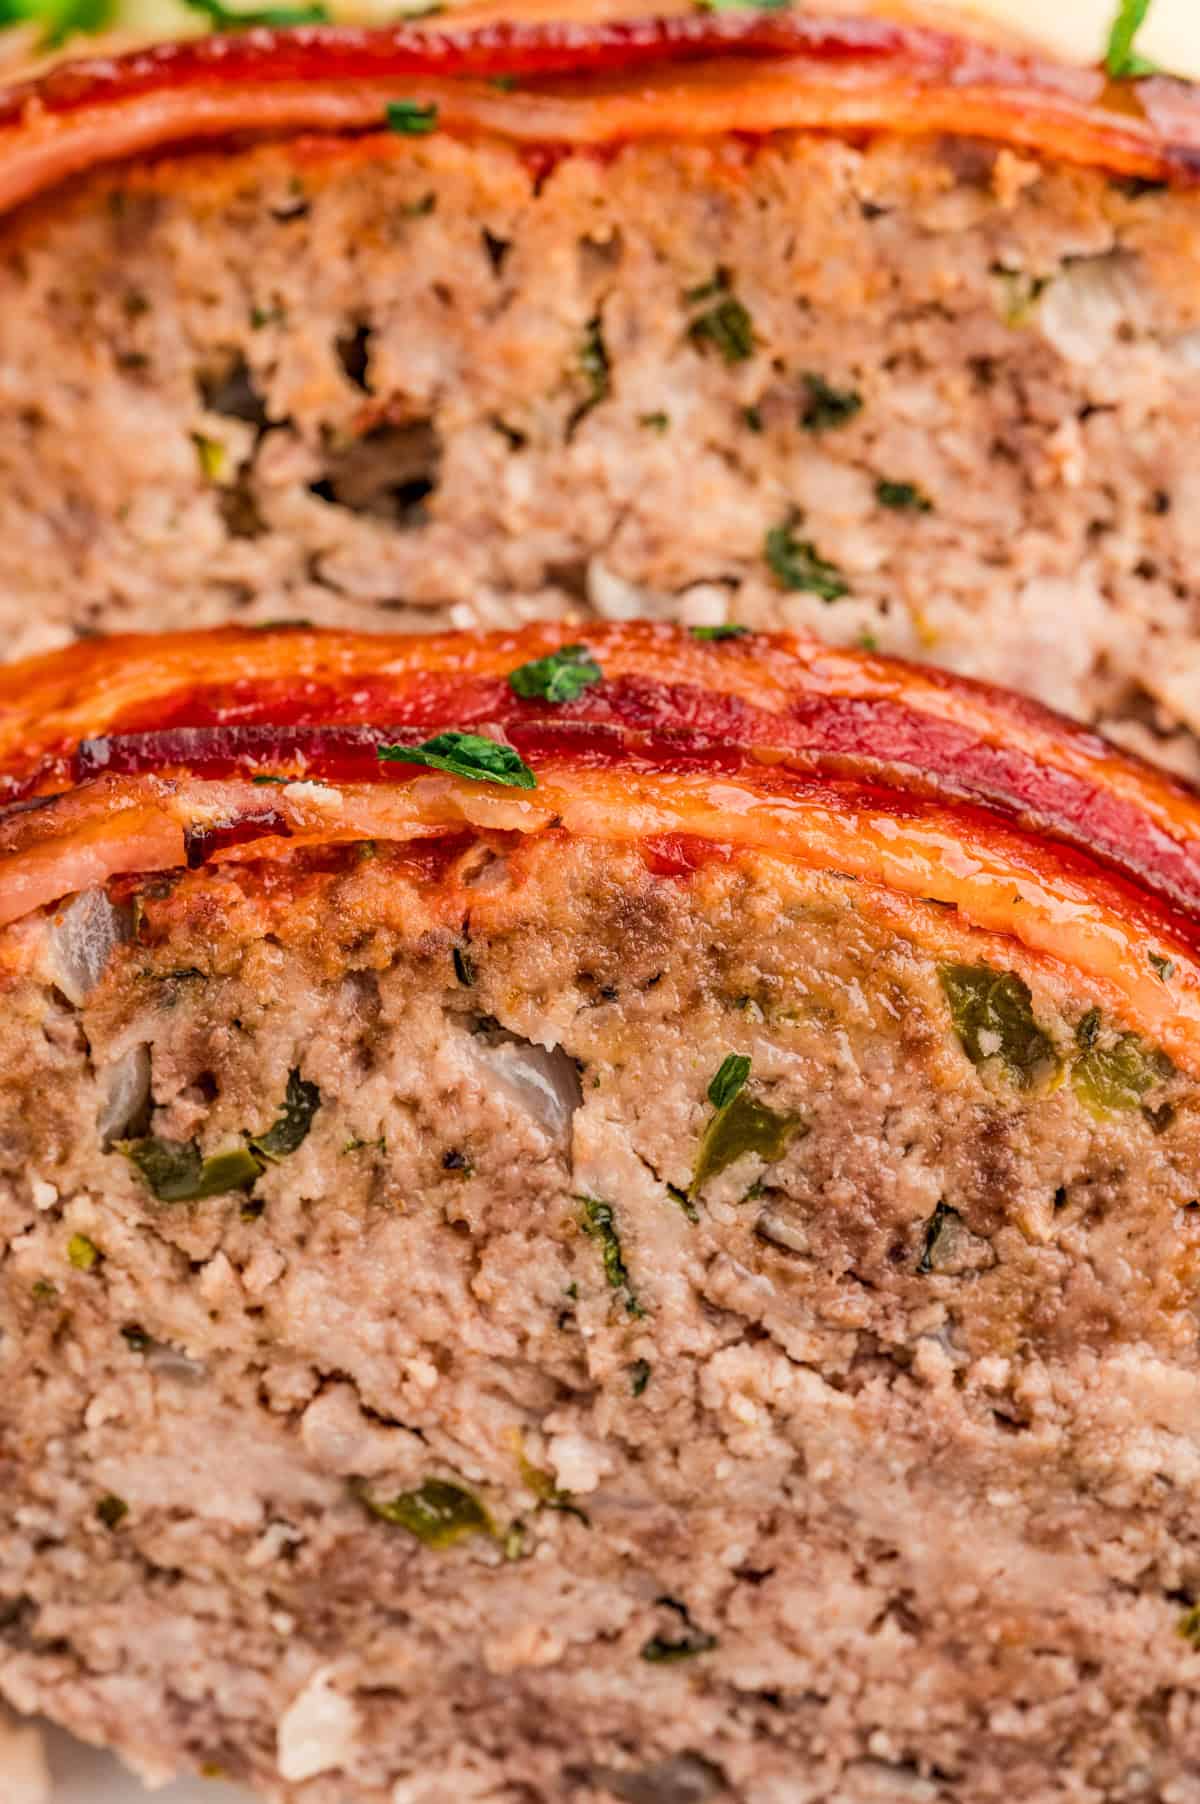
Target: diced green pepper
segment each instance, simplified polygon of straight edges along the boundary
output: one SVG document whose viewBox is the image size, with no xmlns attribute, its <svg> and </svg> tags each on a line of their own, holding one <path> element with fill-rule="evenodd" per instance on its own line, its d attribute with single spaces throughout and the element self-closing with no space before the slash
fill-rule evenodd
<svg viewBox="0 0 1200 1804">
<path fill-rule="evenodd" d="M 1122 1033 L 1107 1045 L 1101 1042 L 1101 1018 L 1099 1010 L 1089 1010 L 1075 1030 L 1080 1053 L 1072 1066 L 1071 1083 L 1080 1102 L 1096 1118 L 1105 1119 L 1118 1112 L 1139 1107 L 1143 1099 L 1157 1084 L 1167 1081 L 1176 1069 L 1163 1051 L 1147 1044 L 1133 1033 Z"/>
<path fill-rule="evenodd" d="M 781 1158 L 793 1138 L 808 1131 L 799 1117 L 775 1111 L 745 1091 L 752 1062 L 744 1055 L 727 1055 L 708 1088 L 708 1097 L 716 1110 L 701 1140 L 691 1187 L 692 1195 L 709 1179 L 716 1176 L 747 1154 L 755 1154 L 769 1164 Z"/>
<path fill-rule="evenodd" d="M 998 1069 L 1013 1087 L 1026 1093 L 1051 1088 L 1062 1067 L 1050 1035 L 1037 1023 L 1033 1013 L 1032 994 L 1027 984 L 1014 973 L 997 970 L 989 966 L 948 965 L 940 968 L 939 976 L 955 1030 L 966 1056 L 979 1068 Z"/>
<path fill-rule="evenodd" d="M 368 1496 L 363 1499 L 370 1511 L 381 1519 L 400 1526 L 430 1548 L 442 1550 L 471 1535 L 494 1535 L 494 1527 L 486 1510 L 473 1494 L 458 1484 L 443 1479 L 429 1479 L 416 1489 L 385 1500 L 376 1500 Z"/>
</svg>

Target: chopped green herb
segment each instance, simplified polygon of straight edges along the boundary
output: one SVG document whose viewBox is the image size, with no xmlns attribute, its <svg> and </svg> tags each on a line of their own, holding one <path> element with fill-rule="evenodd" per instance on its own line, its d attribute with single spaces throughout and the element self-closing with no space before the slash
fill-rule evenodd
<svg viewBox="0 0 1200 1804">
<path fill-rule="evenodd" d="M 252 330 L 260 330 L 271 324 L 283 324 L 286 319 L 286 313 L 282 305 L 276 304 L 269 308 L 255 306 L 251 309 L 250 322 Z"/>
<path fill-rule="evenodd" d="M 770 1165 L 782 1157 L 793 1137 L 808 1132 L 799 1117 L 781 1114 L 749 1095 L 745 1088 L 752 1061 L 743 1055 L 729 1055 L 723 1062 L 707 1090 L 716 1111 L 701 1138 L 691 1189 L 692 1196 L 709 1179 L 718 1175 L 745 1155 L 755 1154 Z"/>
<path fill-rule="evenodd" d="M 670 421 L 667 413 L 660 411 L 656 411 L 639 415 L 639 424 L 645 428 L 663 434 L 669 429 Z"/>
<path fill-rule="evenodd" d="M 673 1611 L 681 1620 L 683 1627 L 682 1633 L 676 1637 L 657 1635 L 648 1640 L 640 1650 L 640 1658 L 651 1663 L 669 1663 L 688 1659 L 713 1650 L 718 1645 L 716 1637 L 703 1631 L 694 1623 L 686 1606 L 669 1597 L 657 1599 L 659 1606 Z"/>
<path fill-rule="evenodd" d="M 1164 955 L 1153 952 L 1148 954 L 1149 963 L 1162 983 L 1167 983 L 1174 974 L 1177 968 L 1175 961 Z"/>
<path fill-rule="evenodd" d="M 1193 1647 L 1200 1648 L 1200 1604 L 1194 1604 L 1181 1614 L 1177 1623 L 1177 1631 L 1180 1636 L 1191 1643 Z"/>
<path fill-rule="evenodd" d="M 191 1201 L 253 1187 L 267 1165 L 295 1151 L 307 1136 L 321 1099 L 318 1086 L 303 1080 L 297 1067 L 290 1072 L 282 1110 L 275 1122 L 260 1135 L 245 1135 L 244 1144 L 204 1158 L 196 1141 L 180 1142 L 153 1136 L 117 1143 L 117 1149 L 135 1165 L 157 1200 L 168 1202 Z"/>
<path fill-rule="evenodd" d="M 124 1500 L 112 1493 L 100 1498 L 95 1507 L 95 1515 L 108 1530 L 115 1530 L 128 1514 L 129 1506 Z"/>
<path fill-rule="evenodd" d="M 439 110 L 437 104 L 431 103 L 426 105 L 412 100 L 396 100 L 388 103 L 386 109 L 386 122 L 389 130 L 402 135 L 426 135 L 434 131 L 438 125 Z"/>
<path fill-rule="evenodd" d="M 58 1295 L 56 1286 L 51 1281 L 40 1279 L 34 1282 L 31 1288 L 31 1293 L 34 1300 L 39 1303 L 55 1301 Z"/>
<path fill-rule="evenodd" d="M 752 632 L 748 626 L 731 623 L 726 623 L 710 626 L 696 626 L 689 629 L 691 636 L 700 642 L 718 642 L 747 636 Z"/>
<path fill-rule="evenodd" d="M 428 766 L 479 781 L 526 789 L 536 788 L 536 777 L 513 748 L 481 736 L 452 730 L 439 734 L 418 746 L 384 745 L 377 748 L 380 761 L 405 762 Z"/>
<path fill-rule="evenodd" d="M 1164 1052 L 1148 1045 L 1133 1033 L 1120 1034 L 1111 1044 L 1105 1045 L 1100 1041 L 1101 1019 L 1100 1010 L 1089 1010 L 1076 1028 L 1076 1040 L 1081 1052 L 1071 1068 L 1071 1084 L 1080 1102 L 1095 1118 L 1104 1119 L 1117 1112 L 1140 1107 L 1143 1099 L 1157 1084 L 1165 1082 L 1174 1074 L 1174 1065 Z"/>
<path fill-rule="evenodd" d="M 343 1154 L 365 1149 L 377 1150 L 386 1155 L 387 1145 L 386 1136 L 381 1135 L 376 1138 L 370 1140 L 354 1137 L 345 1142 L 342 1148 Z"/>
<path fill-rule="evenodd" d="M 838 566 L 821 556 L 812 541 L 801 541 L 796 538 L 791 523 L 771 528 L 765 537 L 764 554 L 769 566 L 782 588 L 788 591 L 813 593 L 829 604 L 850 593 L 850 588 Z"/>
<path fill-rule="evenodd" d="M 1104 66 L 1113 79 L 1128 79 L 1157 73 L 1157 66 L 1134 50 L 1134 41 L 1148 14 L 1151 0 L 1120 0 L 1110 31 Z"/>
<path fill-rule="evenodd" d="M 472 987 L 476 980 L 476 972 L 474 964 L 468 952 L 463 948 L 456 946 L 452 950 L 452 957 L 455 974 L 459 984 L 465 987 Z"/>
<path fill-rule="evenodd" d="M 615 1223 L 614 1211 L 609 1203 L 590 1197 L 581 1197 L 582 1225 L 585 1233 L 600 1245 L 605 1276 L 610 1288 L 623 1293 L 627 1311 L 631 1316 L 642 1317 L 645 1312 L 636 1295 L 624 1259 L 621 1241 Z"/>
<path fill-rule="evenodd" d="M 224 446 L 219 442 L 200 434 L 192 434 L 201 473 L 208 482 L 220 482 L 226 463 L 226 451 Z"/>
<path fill-rule="evenodd" d="M 514 693 L 523 698 L 540 698 L 552 703 L 559 704 L 575 700 L 585 688 L 602 680 L 603 673 L 587 647 L 581 643 L 564 646 L 542 658 L 527 663 L 509 672 L 508 683 Z"/>
<path fill-rule="evenodd" d="M 649 1362 L 640 1358 L 629 1367 L 631 1393 L 636 1398 L 640 1398 L 646 1389 L 652 1374 L 652 1368 Z"/>
<path fill-rule="evenodd" d="M 854 389 L 838 389 L 829 384 L 819 373 L 805 372 L 804 379 L 808 392 L 808 398 L 800 413 L 801 424 L 806 430 L 816 433 L 839 428 L 847 424 L 861 411 L 863 404 L 861 395 Z"/>
<path fill-rule="evenodd" d="M 707 1092 L 709 1101 L 718 1109 L 725 1107 L 746 1084 L 751 1070 L 751 1058 L 745 1055 L 730 1054 L 726 1056 L 710 1084 Z"/>
<path fill-rule="evenodd" d="M 756 406 L 751 405 L 744 408 L 742 415 L 744 423 L 749 430 L 757 434 L 761 434 L 765 430 L 761 410 Z"/>
<path fill-rule="evenodd" d="M 879 642 L 877 637 L 869 631 L 863 631 L 858 636 L 856 643 L 858 649 L 870 653 L 876 653 L 879 649 Z"/>
<path fill-rule="evenodd" d="M 262 1159 L 273 1162 L 294 1152 L 306 1138 L 321 1100 L 319 1087 L 302 1079 L 298 1068 L 293 1068 L 289 1074 L 282 1112 L 270 1128 L 260 1135 L 247 1137 L 248 1148 Z"/>
<path fill-rule="evenodd" d="M 71 1235 L 67 1249 L 67 1254 L 70 1265 L 80 1271 L 87 1272 L 95 1267 L 101 1256 L 99 1249 L 87 1236 L 78 1233 Z"/>
<path fill-rule="evenodd" d="M 116 8 L 115 0 L 0 0 L 0 28 L 23 23 L 36 24 L 41 30 L 40 48 L 53 48 L 77 33 L 92 34 L 105 30 L 112 22 Z"/>
<path fill-rule="evenodd" d="M 288 776 L 273 775 L 260 773 L 252 776 L 252 783 L 257 786 L 267 786 L 272 785 L 285 786 L 294 780 Z"/>
<path fill-rule="evenodd" d="M 431 1549 L 442 1550 L 471 1535 L 493 1535 L 495 1531 L 487 1511 L 472 1493 L 455 1483 L 440 1479 L 430 1479 L 413 1491 L 401 1493 L 389 1500 L 377 1500 L 364 1495 L 363 1500 L 374 1515 L 402 1527 Z"/>
<path fill-rule="evenodd" d="M 207 16 L 214 30 L 227 31 L 259 27 L 280 28 L 329 22 L 329 14 L 325 5 L 316 3 L 298 6 L 269 7 L 260 9 L 242 10 L 225 6 L 221 0 L 184 0 L 190 8 Z"/>
<path fill-rule="evenodd" d="M 598 314 L 588 321 L 578 352 L 578 369 L 589 391 L 587 400 L 575 416 L 576 421 L 587 411 L 606 398 L 610 391 L 610 363 L 603 335 L 602 323 Z"/>
<path fill-rule="evenodd" d="M 714 305 L 697 314 L 689 324 L 688 335 L 700 348 L 713 347 L 729 365 L 752 357 L 755 343 L 753 322 L 746 308 L 732 292 L 727 272 L 719 270 L 711 282 L 686 292 L 685 299 L 690 303 L 713 299 Z"/>
<path fill-rule="evenodd" d="M 876 483 L 876 497 L 880 504 L 890 509 L 924 514 L 932 511 L 933 505 L 927 495 L 914 483 L 882 479 Z"/>
<path fill-rule="evenodd" d="M 415 201 L 402 204 L 399 209 L 401 216 L 408 218 L 415 218 L 426 217 L 433 213 L 436 207 L 437 197 L 435 192 L 429 191 Z"/>
<path fill-rule="evenodd" d="M 191 1201 L 251 1188 L 262 1172 L 262 1161 L 245 1145 L 204 1157 L 196 1141 L 183 1142 L 149 1136 L 138 1140 L 117 1143 L 117 1149 L 136 1167 L 152 1193 L 161 1202 Z"/>
<path fill-rule="evenodd" d="M 939 976 L 955 1030 L 966 1055 L 976 1067 L 998 1067 L 1008 1082 L 1023 1092 L 1049 1088 L 1060 1073 L 1060 1062 L 1051 1038 L 1034 1018 L 1031 990 L 1019 976 L 987 966 L 952 965 L 941 967 Z"/>
<path fill-rule="evenodd" d="M 516 76 L 509 74 L 501 74 L 489 78 L 488 85 L 493 87 L 502 92 L 513 92 L 518 85 Z"/>
</svg>

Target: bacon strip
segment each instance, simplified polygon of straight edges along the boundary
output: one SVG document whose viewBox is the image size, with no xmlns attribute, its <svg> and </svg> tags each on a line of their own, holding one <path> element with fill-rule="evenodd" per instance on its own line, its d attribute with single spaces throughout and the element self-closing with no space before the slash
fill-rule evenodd
<svg viewBox="0 0 1200 1804">
<path fill-rule="evenodd" d="M 181 144 L 308 133 L 359 134 L 380 129 L 387 101 L 400 96 L 438 106 L 441 127 L 464 133 L 488 132 L 522 143 L 572 147 L 612 145 L 647 135 L 689 137 L 796 129 L 970 134 L 1131 175 L 1193 183 L 1200 175 L 1200 98 L 1188 85 L 1156 76 L 1112 85 L 1101 72 L 1072 68 L 924 26 L 789 13 L 684 15 L 616 22 L 602 19 L 536 20 L 445 31 L 409 26 L 376 31 L 331 27 L 249 31 L 61 65 L 38 79 L 0 92 L 0 211 L 11 208 L 79 171 Z M 496 77 L 516 78 L 515 91 L 497 88 Z"/>
<path fill-rule="evenodd" d="M 782 772 L 738 776 L 582 768 L 574 760 L 558 758 L 538 764 L 538 790 L 518 793 L 407 767 L 408 779 L 398 784 L 343 787 L 328 807 L 325 795 L 272 790 L 273 807 L 262 809 L 262 791 L 244 783 L 163 782 L 153 777 L 112 778 L 71 792 L 52 808 L 18 817 L 20 831 L 2 833 L 8 856 L 0 856 L 0 925 L 73 890 L 120 874 L 179 868 L 199 830 L 214 835 L 216 861 L 284 856 L 297 847 L 375 840 L 407 842 L 475 829 L 523 834 L 555 831 L 632 845 L 676 835 L 774 856 L 809 869 L 843 873 L 878 891 L 872 907 L 895 897 L 926 908 L 922 939 L 939 931 L 934 904 L 950 905 L 970 927 L 1015 938 L 1031 951 L 1085 974 L 1123 1017 L 1166 1049 L 1179 1065 L 1200 1075 L 1200 951 L 1147 897 L 1103 875 L 1085 861 L 971 810 L 895 805 L 869 791 L 796 779 Z M 1160 981 L 1145 954 L 1148 946 L 1174 965 L 1169 986 Z M 258 831 L 242 838 L 246 821 Z"/>
<path fill-rule="evenodd" d="M 1147 765 L 1119 756 L 1093 733 L 1007 693 L 895 661 L 834 652 L 816 643 L 763 636 L 706 645 L 668 629 L 640 623 L 588 631 L 607 678 L 564 707 L 517 699 L 506 673 L 578 636 L 579 629 L 549 624 L 512 635 L 442 635 L 419 640 L 298 632 L 270 636 L 235 631 L 82 646 L 0 678 L 0 757 L 12 797 L 110 772 L 318 776 L 338 783 L 394 780 L 397 767 L 380 767 L 373 751 L 380 738 L 421 739 L 451 721 L 460 728 L 499 725 L 530 758 L 561 752 L 593 766 L 633 759 L 677 768 L 740 768 L 783 760 L 792 770 L 852 778 L 917 795 L 985 804 L 1035 832 L 1081 849 L 1183 913 L 1200 912 L 1200 846 L 1191 791 Z M 99 733 L 76 749 L 79 734 L 91 723 Z M 82 713 L 76 696 L 100 697 Z"/>
<path fill-rule="evenodd" d="M 0 765 L 26 769 L 69 744 L 78 782 L 34 806 L 19 802 L 0 816 L 0 925 L 117 874 L 181 868 L 188 862 L 286 858 L 300 848 L 370 839 L 408 843 L 476 830 L 526 834 L 556 831 L 659 849 L 697 841 L 855 878 L 872 909 L 901 906 L 924 941 L 946 930 L 939 903 L 976 931 L 1013 937 L 1032 953 L 1078 972 L 1128 1020 L 1200 1076 L 1200 796 L 1033 705 L 945 675 L 769 636 L 702 645 L 678 630 L 641 624 L 586 632 L 606 679 L 563 707 L 514 697 L 506 673 L 578 634 L 556 625 L 506 635 L 387 639 L 312 633 L 217 633 L 164 641 L 93 642 L 0 674 Z M 378 741 L 471 725 L 504 731 L 537 773 L 536 790 L 516 791 L 374 758 Z M 294 717 L 341 709 L 342 719 L 326 725 Z M 255 784 L 264 764 L 289 781 Z M 134 716 L 140 724 L 131 735 L 109 729 Z M 371 719 L 383 695 L 395 712 Z"/>
</svg>

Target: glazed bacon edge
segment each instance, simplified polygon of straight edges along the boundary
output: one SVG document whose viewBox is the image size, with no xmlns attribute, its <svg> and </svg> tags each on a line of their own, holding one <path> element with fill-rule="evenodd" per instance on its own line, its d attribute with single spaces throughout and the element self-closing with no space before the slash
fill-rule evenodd
<svg viewBox="0 0 1200 1804">
<path fill-rule="evenodd" d="M 1130 175 L 1189 183 L 1200 180 L 1200 93 L 1186 83 L 1155 75 L 1113 84 L 1099 71 L 1064 65 L 926 26 L 795 13 L 702 13 L 614 21 L 589 18 L 556 21 L 524 20 L 451 29 L 405 26 L 380 29 L 317 26 L 251 30 L 68 63 L 0 92 L 0 210 L 15 206 L 83 169 L 171 147 L 254 134 L 279 137 L 307 132 L 358 133 L 382 128 L 389 95 L 433 96 L 451 130 L 491 132 L 529 143 L 602 146 L 645 135 L 761 134 L 775 129 L 961 131 Z M 515 92 L 499 92 L 497 76 L 516 80 Z"/>
<path fill-rule="evenodd" d="M 451 724 L 499 728 L 532 766 L 547 753 L 585 765 L 748 773 L 763 758 L 794 773 L 988 808 L 1033 833 L 1078 849 L 1187 917 L 1200 913 L 1200 842 L 1176 842 L 1128 801 L 1033 760 L 1023 751 L 989 745 L 957 726 L 930 719 L 886 701 L 824 700 L 798 720 L 745 709 L 742 720 L 725 719 L 721 728 L 625 726 L 588 717 L 592 698 L 585 693 L 581 707 L 556 709 L 502 703 L 430 717 L 422 728 L 384 724 L 278 728 L 267 726 L 182 727 L 82 741 L 73 761 L 72 778 L 77 785 L 106 772 L 133 774 L 184 771 L 198 777 L 287 775 L 334 784 L 405 780 L 414 767 L 380 761 L 377 748 L 386 742 L 413 744 Z M 688 715 L 703 720 L 705 709 L 689 697 Z"/>
<path fill-rule="evenodd" d="M 387 637 L 227 629 L 159 641 L 135 638 L 87 643 L 0 674 L 0 801 L 9 803 L 0 846 L 22 831 L 12 804 L 104 774 L 187 774 L 203 778 L 292 776 L 341 783 L 403 780 L 412 767 L 380 764 L 375 747 L 387 739 L 415 742 L 447 728 L 504 732 L 531 764 L 548 755 L 597 766 L 755 774 L 783 764 L 800 784 L 815 778 L 886 789 L 920 800 L 983 807 L 1040 838 L 1070 846 L 1158 899 L 1191 934 L 1200 918 L 1200 798 L 1180 783 L 1111 747 L 1092 733 L 1017 696 L 894 660 L 843 653 L 787 635 L 753 635 L 705 644 L 676 629 L 639 624 L 588 628 L 546 623 L 514 633 Z M 518 698 L 507 674 L 584 634 L 605 676 L 565 704 Z M 96 698 L 81 713 L 79 695 Z"/>
<path fill-rule="evenodd" d="M 226 630 L 163 640 L 95 641 L 0 672 L 0 770 L 68 744 L 82 782 L 14 804 L 0 819 L 0 924 L 114 877 L 233 860 L 252 862 L 364 839 L 398 843 L 462 833 L 556 832 L 650 847 L 666 834 L 843 874 L 933 923 L 940 903 L 970 927 L 1011 937 L 1032 954 L 1078 970 L 1131 1022 L 1200 1074 L 1200 795 L 1022 699 L 892 660 L 853 655 L 780 634 L 699 643 L 682 629 L 642 624 L 585 628 L 555 623 L 495 635 L 449 634 L 420 638 Z M 379 741 L 419 740 L 457 727 L 508 740 L 530 763 L 538 786 L 512 790 L 404 762 L 379 768 Z M 513 669 L 584 640 L 603 676 L 563 705 L 517 697 L 506 680 Z M 199 682 L 236 671 L 234 709 L 246 714 L 261 683 L 267 712 L 287 716 L 289 694 L 320 710 L 339 696 L 351 715 L 332 726 L 221 721 L 220 687 Z M 402 725 L 377 711 L 385 690 Z M 216 724 L 187 726 L 189 705 Z M 113 731 L 133 715 L 137 733 Z"/>
</svg>

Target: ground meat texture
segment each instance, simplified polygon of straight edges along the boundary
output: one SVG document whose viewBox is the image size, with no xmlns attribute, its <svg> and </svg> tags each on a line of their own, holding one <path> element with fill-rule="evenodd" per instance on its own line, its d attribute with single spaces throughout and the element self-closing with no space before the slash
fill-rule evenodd
<svg viewBox="0 0 1200 1804">
<path fill-rule="evenodd" d="M 436 134 L 181 157 L 95 175 L 8 221 L 0 245 L 0 619 L 9 652 L 40 648 L 80 631 L 294 617 L 354 625 L 496 625 L 561 613 L 814 628 L 833 640 L 916 654 L 1032 692 L 1192 771 L 1198 722 L 1192 420 L 1200 403 L 1200 271 L 1194 198 L 959 140 L 846 142 L 783 133 L 760 145 L 634 143 L 603 159 L 578 154 L 538 169 L 512 147 Z"/>
<path fill-rule="evenodd" d="M 660 877 L 633 851 L 544 837 L 519 846 L 494 838 L 423 854 L 345 849 L 180 874 L 111 897 L 136 923 L 81 1003 L 54 988 L 50 919 L 7 929 L 0 1052 L 0 1477 L 0 1694 L 118 1748 L 149 1774 L 216 1768 L 287 1804 L 724 1800 L 739 1804 L 1186 1799 L 1200 1753 L 1195 1327 L 1198 1139 L 1194 1086 L 1141 1047 L 1148 1081 L 1097 1106 L 1095 1053 L 1132 1050 L 1083 986 L 1000 941 L 946 927 L 955 962 L 937 965 L 875 911 L 867 887 L 749 856 Z M 239 1188 L 189 1201 L 157 1199 L 135 1160 L 152 1140 L 242 1161 Z M 451 856 L 476 876 L 466 919 L 445 920 L 438 869 Z M 965 1010 L 962 972 L 992 965 L 990 1015 Z M 133 1057 L 148 1061 L 148 1091 L 115 1079 Z"/>
</svg>

